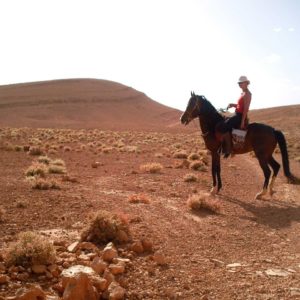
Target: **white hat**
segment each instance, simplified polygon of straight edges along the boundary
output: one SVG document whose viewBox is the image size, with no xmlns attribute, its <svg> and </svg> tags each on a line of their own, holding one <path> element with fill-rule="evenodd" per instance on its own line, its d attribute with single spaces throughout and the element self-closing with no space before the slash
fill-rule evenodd
<svg viewBox="0 0 300 300">
<path fill-rule="evenodd" d="M 240 76 L 238 82 L 239 83 L 247 82 L 250 83 L 250 82 L 246 76 Z"/>
</svg>

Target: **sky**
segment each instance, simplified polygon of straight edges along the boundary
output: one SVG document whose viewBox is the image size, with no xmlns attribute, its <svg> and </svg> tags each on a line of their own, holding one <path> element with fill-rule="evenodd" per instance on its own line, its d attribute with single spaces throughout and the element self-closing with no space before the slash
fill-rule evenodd
<svg viewBox="0 0 300 300">
<path fill-rule="evenodd" d="M 252 93 L 251 109 L 300 104 L 300 0 L 294 0 L 107 0 L 0 0 L 0 85 L 68 78 L 91 78 L 111 80 L 127 85 L 144 93 L 154 100 L 168 106 L 184 110 L 192 91 L 207 98 L 217 108 L 225 108 L 229 102 L 236 102 L 241 92 L 237 84 L 238 77 L 245 74 L 251 81 L 249 88 Z"/>
</svg>

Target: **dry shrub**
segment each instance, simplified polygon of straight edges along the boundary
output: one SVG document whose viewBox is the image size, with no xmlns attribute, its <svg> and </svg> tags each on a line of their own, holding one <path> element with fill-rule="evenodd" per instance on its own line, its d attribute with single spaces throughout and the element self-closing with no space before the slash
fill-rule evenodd
<svg viewBox="0 0 300 300">
<path fill-rule="evenodd" d="M 200 159 L 200 155 L 196 153 L 192 153 L 188 156 L 188 160 L 199 160 Z"/>
<path fill-rule="evenodd" d="M 150 202 L 149 198 L 146 194 L 140 193 L 136 194 L 134 194 L 129 196 L 129 202 L 132 203 L 140 203 L 149 204 Z"/>
<path fill-rule="evenodd" d="M 198 177 L 194 174 L 192 173 L 188 173 L 190 174 L 186 174 L 184 177 L 184 182 L 196 182 L 198 181 Z"/>
<path fill-rule="evenodd" d="M 42 156 L 38 157 L 38 160 L 36 160 L 40 163 L 44 163 L 42 164 L 50 165 L 48 164 L 52 161 L 51 160 L 48 156 Z"/>
<path fill-rule="evenodd" d="M 33 190 L 34 189 L 44 190 L 55 189 L 60 189 L 60 187 L 59 183 L 55 180 L 51 179 L 47 179 L 36 176 L 32 177 L 31 176 L 28 180 Z"/>
<path fill-rule="evenodd" d="M 104 210 L 100 210 L 94 214 L 91 219 L 89 225 L 85 228 L 81 234 L 81 240 L 86 241 L 93 242 L 97 244 L 103 244 L 112 241 L 117 242 L 121 242 L 128 241 L 130 235 L 129 228 L 127 222 L 122 218 L 118 215 Z"/>
<path fill-rule="evenodd" d="M 300 156 L 296 157 L 295 156 L 295 160 L 298 162 L 300 162 Z"/>
<path fill-rule="evenodd" d="M 27 177 L 32 176 L 36 176 L 45 177 L 48 171 L 48 168 L 44 165 L 46 164 L 41 163 L 37 163 L 35 162 L 26 170 L 25 174 Z"/>
<path fill-rule="evenodd" d="M 61 159 L 56 159 L 51 161 L 51 165 L 60 166 L 66 167 L 65 166 L 65 162 Z"/>
<path fill-rule="evenodd" d="M 29 155 L 37 156 L 38 155 L 42 155 L 44 154 L 42 149 L 39 147 L 30 147 L 29 151 Z"/>
<path fill-rule="evenodd" d="M 175 158 L 182 159 L 186 159 L 188 156 L 186 152 L 187 151 L 178 151 L 174 153 L 173 156 Z"/>
<path fill-rule="evenodd" d="M 5 212 L 4 208 L 0 207 L 0 222 L 3 222 L 4 220 Z"/>
<path fill-rule="evenodd" d="M 15 151 L 17 152 L 21 152 L 23 149 L 23 147 L 19 145 L 16 145 L 14 148 Z"/>
<path fill-rule="evenodd" d="M 50 165 L 48 169 L 48 172 L 51 174 L 65 174 L 66 172 L 66 171 L 65 167 L 53 165 Z"/>
<path fill-rule="evenodd" d="M 71 151 L 71 147 L 67 146 L 66 146 L 63 148 L 64 152 L 70 152 Z"/>
<path fill-rule="evenodd" d="M 154 156 L 157 158 L 162 158 L 164 155 L 161 153 L 156 153 Z"/>
<path fill-rule="evenodd" d="M 207 171 L 207 169 L 205 165 L 202 161 L 198 160 L 197 160 L 195 161 L 194 161 L 190 163 L 190 167 L 192 170 L 199 171 Z"/>
<path fill-rule="evenodd" d="M 46 265 L 51 264 L 55 262 L 55 250 L 52 244 L 44 237 L 36 233 L 32 232 L 25 232 L 18 235 L 18 241 L 11 245 L 8 249 L 6 254 L 5 261 L 8 266 L 19 265 L 25 267 L 29 267 L 35 264 L 39 264 Z"/>
<path fill-rule="evenodd" d="M 210 194 L 206 193 L 201 193 L 203 194 L 198 194 L 190 196 L 187 201 L 187 205 L 193 210 L 201 210 L 203 209 L 208 210 L 215 213 L 219 213 L 221 211 L 221 207 L 219 201 L 218 201 L 211 196 Z"/>
<path fill-rule="evenodd" d="M 146 163 L 148 164 L 141 165 L 140 168 L 142 171 L 150 173 L 160 173 L 163 168 L 162 164 L 158 163 Z"/>
</svg>

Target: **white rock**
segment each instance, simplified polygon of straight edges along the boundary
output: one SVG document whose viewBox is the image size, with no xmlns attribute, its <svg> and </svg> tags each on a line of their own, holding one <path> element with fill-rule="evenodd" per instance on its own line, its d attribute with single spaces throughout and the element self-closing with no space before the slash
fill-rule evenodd
<svg viewBox="0 0 300 300">
<path fill-rule="evenodd" d="M 286 277 L 287 276 L 291 274 L 287 271 L 278 269 L 269 269 L 265 271 L 266 274 L 270 276 Z"/>
<path fill-rule="evenodd" d="M 234 263 L 226 265 L 227 268 L 234 268 L 243 266 L 239 263 Z"/>
</svg>

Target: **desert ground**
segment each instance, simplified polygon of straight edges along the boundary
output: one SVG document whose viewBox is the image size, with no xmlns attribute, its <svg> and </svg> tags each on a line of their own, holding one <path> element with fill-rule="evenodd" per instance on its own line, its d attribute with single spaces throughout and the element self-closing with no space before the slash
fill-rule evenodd
<svg viewBox="0 0 300 300">
<path fill-rule="evenodd" d="M 123 112 L 127 117 L 127 128 L 108 128 L 108 120 L 102 127 L 78 122 L 71 128 L 60 129 L 54 126 L 38 128 L 36 118 L 30 127 L 25 121 L 28 115 L 14 119 L 8 124 L 1 123 L 0 134 L 0 299 L 213 299 L 300 299 L 300 185 L 288 184 L 281 169 L 275 184 L 275 194 L 262 200 L 254 200 L 256 193 L 261 190 L 263 183 L 263 174 L 253 153 L 235 156 L 222 161 L 223 188 L 218 196 L 211 196 L 210 154 L 205 147 L 196 121 L 187 128 L 176 125 L 180 111 L 160 111 L 157 107 L 155 126 L 162 126 L 163 130 L 147 126 L 140 117 L 133 124 L 130 111 Z M 118 257 L 106 261 L 107 266 L 104 272 L 95 267 L 97 259 L 103 260 L 107 242 L 82 241 L 82 232 L 91 225 L 93 214 L 104 211 L 117 216 L 128 230 L 125 238 L 112 241 Z M 267 111 L 253 111 L 251 117 L 253 121 L 267 122 L 283 131 L 287 137 L 291 170 L 296 176 L 300 176 L 299 114 L 290 114 L 289 120 L 284 119 L 282 109 L 294 112 L 300 109 L 296 107 L 279 109 L 273 116 L 274 108 Z M 55 255 L 51 263 L 25 265 L 8 263 L 8 256 L 19 253 L 14 247 L 24 232 L 31 232 L 42 237 L 54 247 Z M 94 284 L 90 294 L 76 298 L 67 293 L 61 278 L 65 271 L 79 265 L 95 268 L 98 278 L 104 279 L 104 287 Z M 192 206 L 193 200 L 204 202 L 205 205 Z M 280 151 L 276 150 L 276 160 L 281 163 Z M 111 281 L 120 294 L 114 296 Z M 34 114 L 38 116 L 39 110 L 34 105 Z M 6 106 L 2 100 L 3 109 L 13 109 Z M 116 269 L 118 264 L 124 266 L 122 270 Z"/>
</svg>

